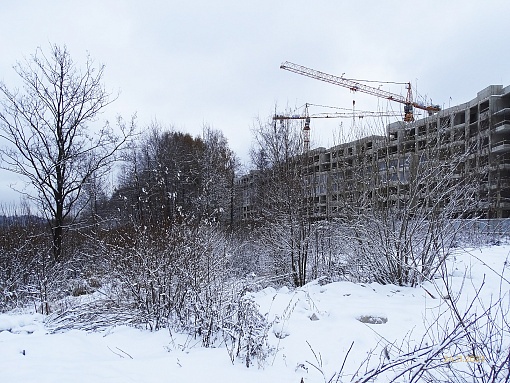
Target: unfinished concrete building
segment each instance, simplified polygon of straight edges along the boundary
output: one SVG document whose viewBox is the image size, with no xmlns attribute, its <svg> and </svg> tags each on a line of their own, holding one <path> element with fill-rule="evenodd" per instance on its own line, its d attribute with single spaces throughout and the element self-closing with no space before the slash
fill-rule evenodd
<svg viewBox="0 0 510 383">
<path fill-rule="evenodd" d="M 450 166 L 451 170 L 440 177 L 446 177 L 449 185 L 471 184 L 473 193 L 468 197 L 473 199 L 469 209 L 457 212 L 459 217 L 502 218 L 510 217 L 510 86 L 492 85 L 479 92 L 473 100 L 441 111 L 433 115 L 410 123 L 396 122 L 387 126 L 387 136 L 372 136 L 330 148 L 319 148 L 309 151 L 304 166 L 303 192 L 308 216 L 313 220 L 334 218 L 355 207 L 371 208 L 394 206 L 398 208 L 408 203 L 411 182 L 416 182 L 420 190 L 418 204 L 434 206 L 435 182 L 429 181 L 418 165 L 428 163 L 431 172 Z M 243 198 L 242 217 L 248 217 L 249 212 L 256 210 L 254 192 L 245 187 L 244 195 L 250 195 L 249 201 Z M 240 185 L 248 186 L 253 175 L 239 181 Z M 413 175 L 413 165 L 417 170 Z"/>
<path fill-rule="evenodd" d="M 349 206 L 360 205 L 373 201 L 377 183 L 377 170 L 378 150 L 386 146 L 386 138 L 382 136 L 371 136 L 354 141 L 338 145 L 329 149 L 318 148 L 309 152 L 305 173 L 305 195 L 307 199 L 307 205 L 310 206 L 309 213 L 310 218 L 315 219 L 329 218 L 339 216 Z"/>
<path fill-rule="evenodd" d="M 254 220 L 260 208 L 259 193 L 260 172 L 252 169 L 249 173 L 240 177 L 235 180 L 235 192 L 234 215 L 234 220 L 237 222 Z"/>
<path fill-rule="evenodd" d="M 432 116 L 416 121 L 411 124 L 394 123 L 388 126 L 388 155 L 393 158 L 397 157 L 401 154 L 422 154 L 429 148 L 434 147 L 440 163 L 445 164 L 455 162 L 456 166 L 450 177 L 459 182 L 466 179 L 470 182 L 476 182 L 475 201 L 468 215 L 485 218 L 508 218 L 510 214 L 510 88 L 494 84 L 479 92 L 476 98 L 466 103 L 446 109 Z"/>
</svg>

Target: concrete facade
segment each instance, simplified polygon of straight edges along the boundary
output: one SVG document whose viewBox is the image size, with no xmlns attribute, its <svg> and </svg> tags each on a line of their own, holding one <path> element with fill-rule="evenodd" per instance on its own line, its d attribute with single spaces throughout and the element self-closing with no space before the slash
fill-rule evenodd
<svg viewBox="0 0 510 383">
<path fill-rule="evenodd" d="M 303 187 L 305 204 L 310 219 L 324 219 L 333 218 L 342 214 L 347 205 L 380 207 L 395 206 L 406 202 L 405 194 L 409 192 L 409 175 L 412 171 L 413 161 L 434 160 L 434 166 L 440 168 L 455 163 L 454 170 L 447 176 L 452 184 L 464 182 L 476 183 L 471 211 L 463 211 L 461 215 L 484 218 L 510 218 L 510 86 L 492 85 L 479 92 L 473 100 L 441 111 L 433 115 L 410 123 L 396 122 L 387 126 L 387 136 L 371 136 L 330 148 L 319 148 L 309 151 L 303 162 Z M 257 209 L 256 187 L 257 171 L 237 180 L 238 192 L 237 217 L 242 220 L 249 219 Z M 427 204 L 427 199 L 433 199 L 433 186 L 423 179 L 422 203 Z M 420 179 L 420 173 L 414 179 Z"/>
</svg>

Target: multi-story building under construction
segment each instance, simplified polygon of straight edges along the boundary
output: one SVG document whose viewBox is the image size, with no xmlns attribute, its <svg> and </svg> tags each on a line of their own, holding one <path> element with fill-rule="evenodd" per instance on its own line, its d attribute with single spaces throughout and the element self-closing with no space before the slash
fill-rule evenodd
<svg viewBox="0 0 510 383">
<path fill-rule="evenodd" d="M 414 203 L 433 206 L 438 181 L 448 184 L 452 192 L 459 189 L 459 184 L 471 192 L 466 198 L 472 199 L 468 209 L 456 212 L 463 217 L 498 218 L 510 218 L 510 86 L 492 85 L 479 92 L 473 100 L 438 112 L 430 116 L 411 122 L 397 122 L 387 125 L 387 136 L 372 136 L 341 144 L 328 149 L 318 148 L 308 152 L 303 162 L 303 188 L 308 214 L 312 219 L 334 218 L 343 214 L 348 205 L 370 207 L 400 206 L 408 203 L 413 181 L 419 192 Z M 257 209 L 255 181 L 260 175 L 253 173 L 238 179 L 238 194 L 244 197 L 238 201 L 238 219 L 249 219 Z M 429 174 L 434 174 L 442 179 L 431 180 Z"/>
</svg>

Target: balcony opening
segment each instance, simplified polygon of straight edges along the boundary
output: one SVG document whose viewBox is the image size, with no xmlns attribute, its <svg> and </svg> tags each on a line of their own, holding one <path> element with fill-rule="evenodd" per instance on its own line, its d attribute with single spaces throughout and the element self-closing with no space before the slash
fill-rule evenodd
<svg viewBox="0 0 510 383">
<path fill-rule="evenodd" d="M 455 114 L 454 121 L 454 125 L 458 125 L 465 124 L 466 120 L 466 115 L 465 111 L 461 111 L 463 112 L 457 112 L 459 113 Z"/>
<path fill-rule="evenodd" d="M 485 112 L 489 110 L 489 100 L 487 100 L 483 102 L 480 105 L 480 114 Z"/>
<path fill-rule="evenodd" d="M 474 123 L 478 121 L 478 106 L 473 106 L 475 107 L 470 108 L 469 112 L 470 114 L 469 122 L 470 124 Z"/>
</svg>

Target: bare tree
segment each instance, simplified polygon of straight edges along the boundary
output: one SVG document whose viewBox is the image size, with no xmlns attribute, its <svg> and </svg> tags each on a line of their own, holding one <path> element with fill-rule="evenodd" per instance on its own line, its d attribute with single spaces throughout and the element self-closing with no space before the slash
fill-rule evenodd
<svg viewBox="0 0 510 383">
<path fill-rule="evenodd" d="M 227 139 L 223 136 L 222 132 L 204 125 L 203 132 L 204 149 L 202 161 L 202 170 L 201 211 L 209 218 L 232 226 L 233 222 L 233 195 L 235 171 L 238 166 L 238 161 L 233 151 L 229 148 Z"/>
<path fill-rule="evenodd" d="M 114 100 L 102 85 L 104 66 L 95 67 L 89 56 L 83 71 L 78 68 L 65 46 L 52 45 L 48 56 L 39 47 L 34 55 L 13 67 L 23 82 L 23 90 L 11 90 L 4 83 L 0 84 L 1 107 L 0 118 L 0 137 L 8 144 L 0 149 L 1 168 L 22 175 L 34 189 L 37 195 L 25 192 L 30 199 L 38 204 L 51 226 L 54 260 L 59 261 L 63 255 L 63 241 L 67 226 L 71 220 L 85 185 L 92 175 L 100 176 L 116 158 L 115 154 L 133 133 L 133 122 L 126 124 L 119 118 L 119 134 L 107 123 L 95 130 L 89 126 L 96 122 L 98 115 Z"/>
<path fill-rule="evenodd" d="M 302 141 L 299 126 L 292 124 L 287 121 L 275 122 L 259 122 L 258 126 L 253 129 L 255 144 L 252 154 L 252 161 L 258 165 L 260 174 L 257 200 L 260 219 L 263 223 L 260 230 L 261 240 L 269 246 L 269 252 L 273 253 L 272 257 L 277 275 L 290 275 L 295 286 L 303 286 L 307 281 L 307 266 L 312 227 L 308 214 L 308 200 L 305 195 L 304 178 L 304 165 L 307 160 L 307 156 L 302 154 Z"/>
<path fill-rule="evenodd" d="M 163 228 L 182 218 L 182 214 L 193 214 L 198 217 L 200 212 L 198 207 L 201 196 L 202 175 L 201 170 L 201 162 L 205 148 L 204 142 L 199 137 L 195 138 L 190 135 L 175 131 L 165 131 L 157 124 L 152 124 L 131 149 L 131 153 L 126 157 L 118 188 L 113 194 L 112 200 L 122 214 L 124 223 L 132 222 L 142 225 L 148 225 L 154 228 Z"/>
<path fill-rule="evenodd" d="M 393 283 L 399 285 L 416 285 L 433 277 L 451 252 L 468 221 L 463 219 L 471 216 L 476 210 L 477 203 L 475 196 L 479 182 L 479 174 L 466 171 L 464 166 L 474 149 L 465 145 L 457 147 L 441 145 L 438 141 L 441 137 L 433 137 L 419 150 L 402 153 L 394 141 L 384 141 L 378 151 L 377 162 L 369 163 L 371 172 L 368 176 L 363 172 L 367 163 L 360 160 L 364 157 L 358 158 L 350 181 L 359 184 L 370 182 L 370 187 L 355 187 L 355 193 L 345 193 L 339 200 L 343 203 L 342 214 L 337 220 L 344 224 L 343 234 L 352 248 L 350 252 L 350 273 L 359 280 L 375 280 L 380 283 Z"/>
</svg>

